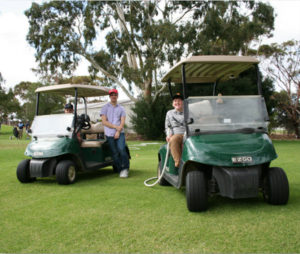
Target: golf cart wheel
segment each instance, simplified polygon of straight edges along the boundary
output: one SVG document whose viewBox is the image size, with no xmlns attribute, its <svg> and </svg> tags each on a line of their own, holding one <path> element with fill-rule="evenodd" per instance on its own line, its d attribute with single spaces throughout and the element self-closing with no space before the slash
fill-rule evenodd
<svg viewBox="0 0 300 254">
<path fill-rule="evenodd" d="M 187 206 L 189 210 L 189 211 L 194 212 L 206 211 L 208 207 L 208 202 L 207 185 L 206 178 L 204 172 L 200 171 L 191 171 L 187 173 L 186 180 L 186 194 Z"/>
<path fill-rule="evenodd" d="M 28 183 L 33 181 L 36 179 L 30 177 L 30 173 L 29 169 L 30 159 L 25 159 L 20 162 L 17 168 L 16 173 L 18 180 L 22 183 Z"/>
<path fill-rule="evenodd" d="M 271 167 L 273 168 L 269 168 L 268 172 L 264 179 L 263 192 L 263 196 L 266 202 L 273 205 L 283 205 L 287 203 L 289 198 L 289 185 L 287 177 L 283 169 L 278 167 Z"/>
<path fill-rule="evenodd" d="M 162 168 L 161 163 L 162 165 L 161 159 L 158 164 L 157 171 L 157 177 L 159 180 L 159 176 L 160 178 L 162 172 Z M 163 176 L 159 182 L 159 185 L 164 186 L 170 186 L 170 183 L 168 181 L 167 182 Z"/>
<path fill-rule="evenodd" d="M 74 183 L 76 179 L 77 174 L 76 169 L 76 167 L 73 161 L 67 160 L 63 160 L 58 163 L 56 167 L 56 179 L 59 184 L 61 184 L 65 185 Z"/>
</svg>

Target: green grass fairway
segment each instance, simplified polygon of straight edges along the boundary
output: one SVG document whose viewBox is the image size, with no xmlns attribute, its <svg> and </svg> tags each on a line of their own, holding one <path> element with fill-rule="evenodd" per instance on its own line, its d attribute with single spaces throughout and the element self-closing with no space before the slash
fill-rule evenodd
<svg viewBox="0 0 300 254">
<path fill-rule="evenodd" d="M 58 185 L 54 178 L 45 178 L 29 184 L 21 184 L 16 177 L 16 168 L 19 162 L 25 158 L 24 153 L 28 140 L 9 139 L 11 128 L 3 125 L 0 134 L 0 253 L 300 253 L 300 141 L 274 141 L 275 147 L 279 156 L 271 165 L 284 168 L 288 176 L 290 187 L 290 200 L 287 206 L 273 206 L 266 204 L 261 196 L 253 199 L 233 200 L 216 196 L 209 199 L 209 211 L 202 213 L 192 213 L 187 210 L 184 190 L 178 190 L 172 187 L 157 186 L 150 188 L 145 187 L 143 183 L 145 179 L 156 175 L 157 153 L 161 143 L 142 145 L 143 142 L 127 142 L 131 148 L 131 170 L 129 179 L 121 179 L 108 168 L 91 173 L 81 174 L 75 184 L 66 186 Z"/>
</svg>

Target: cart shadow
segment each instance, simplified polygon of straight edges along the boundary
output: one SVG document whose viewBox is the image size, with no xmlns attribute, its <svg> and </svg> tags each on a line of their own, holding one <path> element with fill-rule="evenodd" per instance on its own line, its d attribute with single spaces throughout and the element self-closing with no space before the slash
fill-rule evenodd
<svg viewBox="0 0 300 254">
<path fill-rule="evenodd" d="M 104 169 L 100 169 L 91 171 L 81 172 L 78 173 L 77 178 L 75 184 L 84 183 L 88 181 L 95 181 L 99 182 L 113 180 L 117 178 L 119 178 L 119 173 L 114 172 L 111 168 L 106 168 Z M 48 185 L 57 184 L 57 182 L 55 176 L 50 177 L 43 178 L 39 178 L 35 181 L 35 185 L 36 184 Z M 143 171 L 134 169 L 130 169 L 129 177 L 138 177 L 138 176 L 143 174 Z"/>
<path fill-rule="evenodd" d="M 288 209 L 298 207 L 300 208 L 300 195 L 298 196 L 296 195 L 290 196 L 288 203 L 285 205 L 271 205 L 266 202 L 263 197 L 261 193 L 256 197 L 252 198 L 234 199 L 232 199 L 227 197 L 223 197 L 219 195 L 212 196 L 208 197 L 208 210 L 211 212 L 218 211 L 221 209 L 229 209 L 233 211 L 250 210 L 248 209 L 253 210 L 259 208 L 267 207 L 271 209 L 280 207 Z M 185 197 L 184 198 L 186 201 L 185 193 L 185 189 L 180 189 L 180 194 Z"/>
</svg>

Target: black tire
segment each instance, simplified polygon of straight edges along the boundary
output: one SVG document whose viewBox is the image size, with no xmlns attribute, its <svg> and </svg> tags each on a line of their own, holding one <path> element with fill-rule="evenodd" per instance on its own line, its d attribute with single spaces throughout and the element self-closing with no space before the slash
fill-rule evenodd
<svg viewBox="0 0 300 254">
<path fill-rule="evenodd" d="M 207 185 L 206 178 L 204 172 L 200 171 L 191 171 L 187 173 L 186 180 L 186 194 L 187 206 L 190 212 L 197 212 L 206 211 L 208 207 L 208 200 Z"/>
<path fill-rule="evenodd" d="M 74 183 L 76 181 L 77 173 L 76 167 L 73 161 L 69 160 L 63 160 L 58 163 L 56 167 L 56 179 L 59 184 L 61 184 L 65 185 Z"/>
<path fill-rule="evenodd" d="M 289 197 L 289 185 L 287 177 L 283 169 L 278 167 L 271 167 L 273 168 L 269 168 L 267 173 L 264 179 L 263 190 L 263 196 L 266 202 L 273 205 L 283 205 L 287 204 Z"/>
<path fill-rule="evenodd" d="M 30 159 L 25 159 L 20 162 L 17 168 L 16 173 L 18 180 L 22 183 L 27 183 L 32 182 L 36 179 L 30 177 L 30 173 L 29 169 Z"/>
<path fill-rule="evenodd" d="M 159 185 L 164 186 L 170 186 L 170 184 L 163 176 L 159 182 Z M 161 159 L 158 164 L 157 171 L 157 178 L 159 178 L 162 172 L 162 167 L 161 163 L 162 165 Z"/>
</svg>

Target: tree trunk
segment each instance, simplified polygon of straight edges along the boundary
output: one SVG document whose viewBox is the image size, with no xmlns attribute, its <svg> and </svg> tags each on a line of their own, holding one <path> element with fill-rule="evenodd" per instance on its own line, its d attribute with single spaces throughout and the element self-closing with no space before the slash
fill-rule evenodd
<svg viewBox="0 0 300 254">
<path fill-rule="evenodd" d="M 125 87 L 118 79 L 118 78 L 108 72 L 99 65 L 98 64 L 95 59 L 91 56 L 87 54 L 82 54 L 85 58 L 87 60 L 91 63 L 94 68 L 101 72 L 107 77 L 116 82 L 124 92 L 132 101 L 137 102 L 137 99 L 131 95 Z"/>
<path fill-rule="evenodd" d="M 144 88 L 144 99 L 147 103 L 151 103 L 151 99 L 152 85 L 152 79 L 148 79 L 150 80 L 145 81 Z"/>
</svg>

